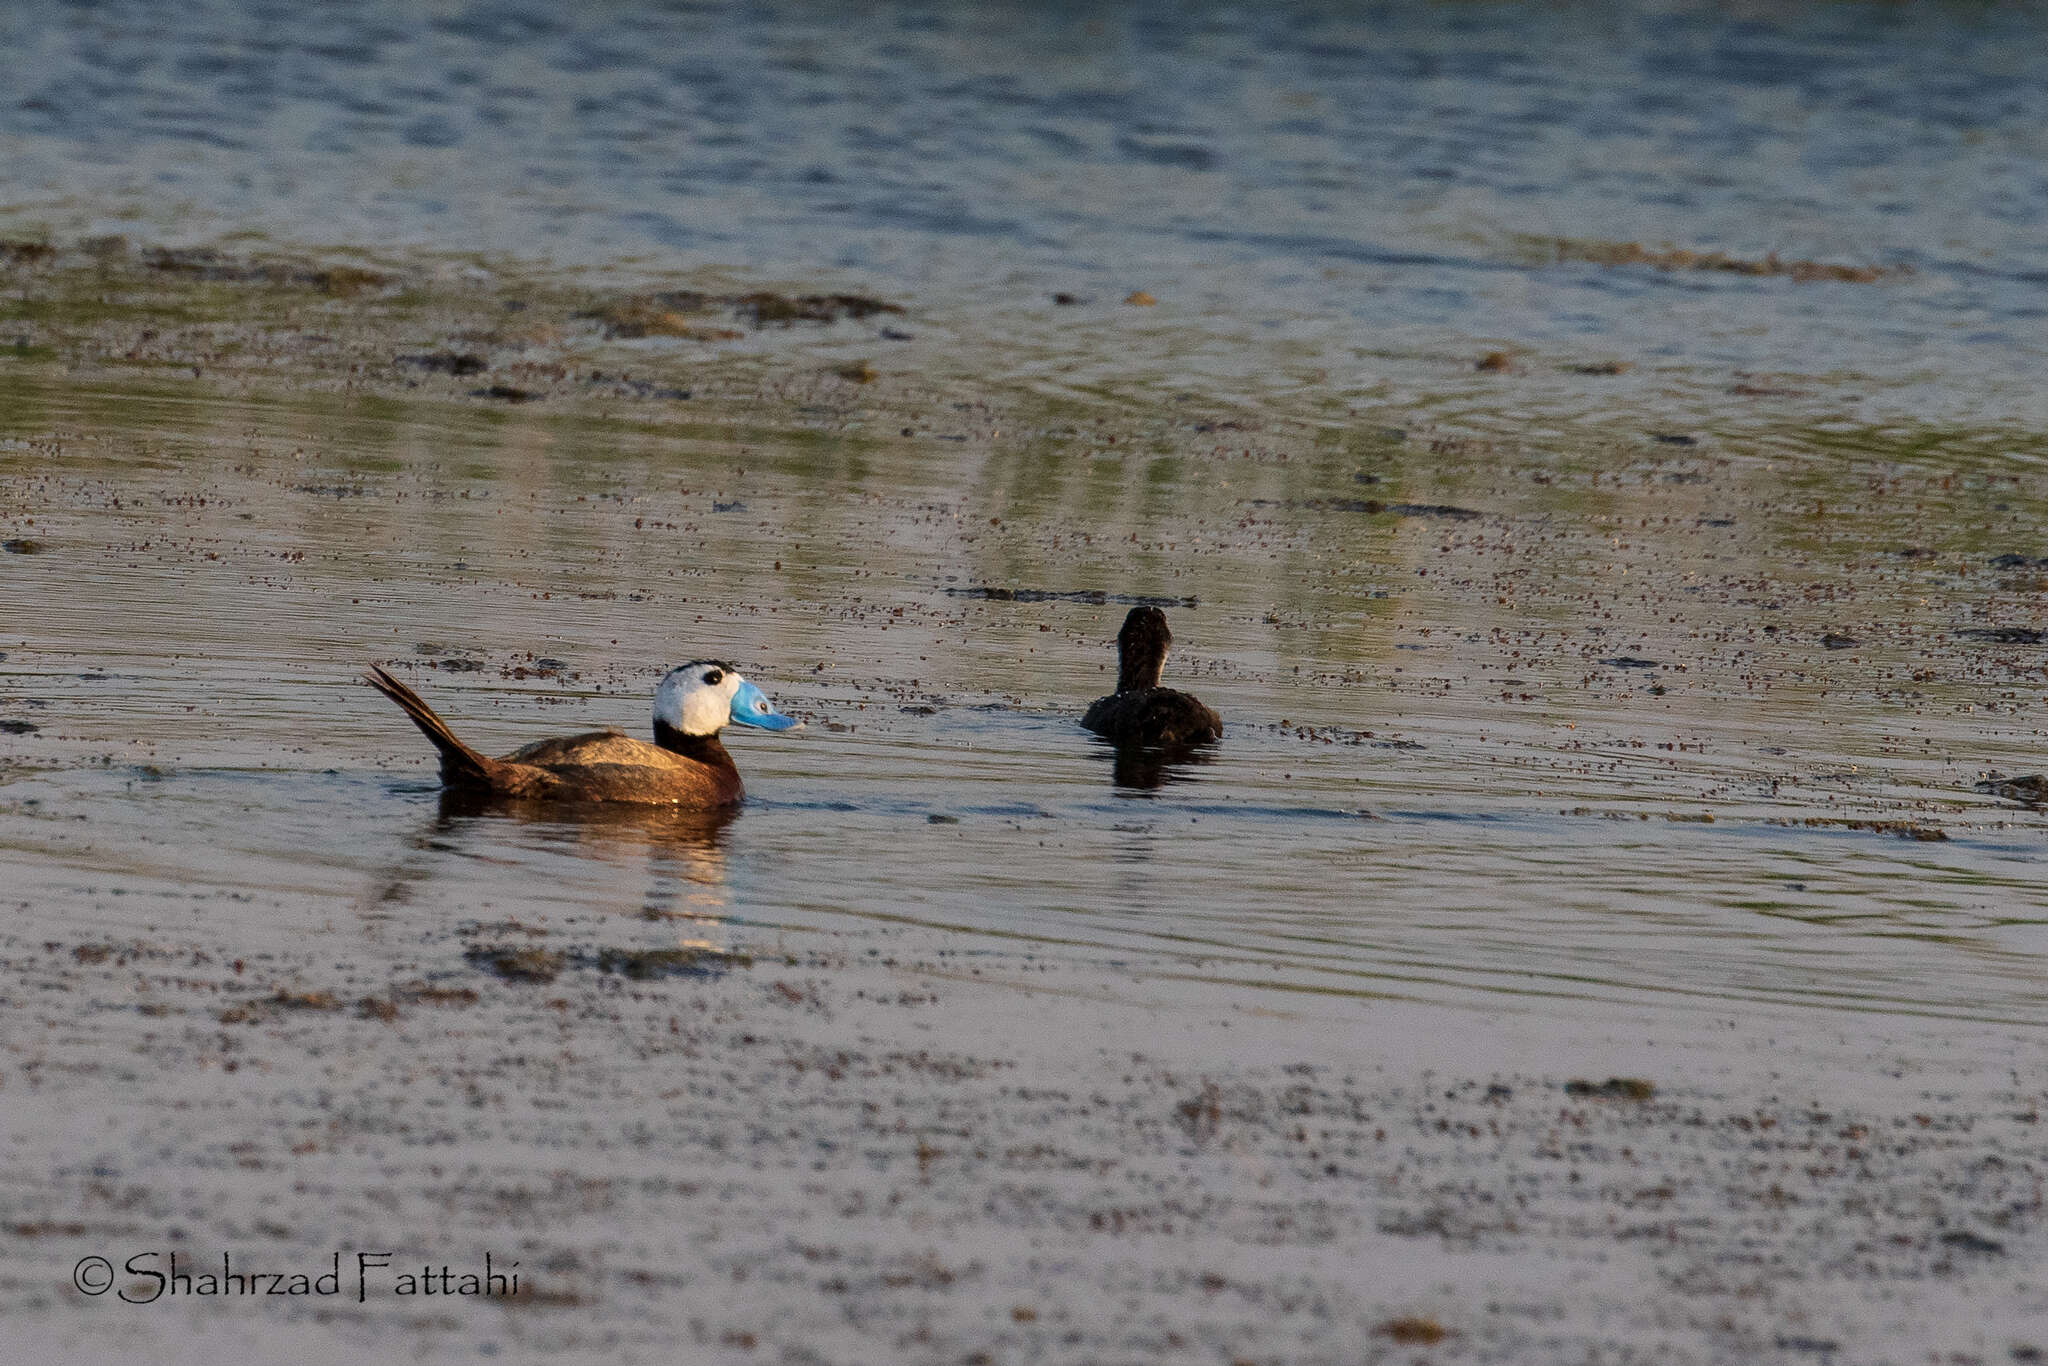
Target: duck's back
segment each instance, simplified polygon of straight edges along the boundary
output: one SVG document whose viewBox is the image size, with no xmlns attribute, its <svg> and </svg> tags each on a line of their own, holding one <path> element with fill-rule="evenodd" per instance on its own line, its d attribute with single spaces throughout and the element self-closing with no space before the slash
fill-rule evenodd
<svg viewBox="0 0 2048 1366">
<path fill-rule="evenodd" d="M 561 801 L 634 802 L 713 807 L 738 801 L 743 791 L 737 770 L 715 738 L 709 741 L 704 758 L 683 755 L 612 729 L 539 741 L 504 756 L 499 761 L 536 774 L 549 799 Z"/>
<path fill-rule="evenodd" d="M 1217 713 L 1192 695 L 1164 686 L 1121 691 L 1099 699 L 1091 705 L 1081 721 L 1084 727 L 1120 745 L 1190 745 L 1214 741 L 1222 735 L 1222 723 Z"/>
<path fill-rule="evenodd" d="M 655 745 L 632 738 L 616 728 L 538 741 L 501 757 L 504 762 L 529 764 L 551 768 L 565 765 L 620 764 L 663 767 L 679 757 Z"/>
</svg>

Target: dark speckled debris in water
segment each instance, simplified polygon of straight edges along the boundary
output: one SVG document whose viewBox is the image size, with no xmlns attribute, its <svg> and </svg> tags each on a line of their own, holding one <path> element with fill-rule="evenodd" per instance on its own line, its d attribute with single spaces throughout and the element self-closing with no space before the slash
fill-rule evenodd
<svg viewBox="0 0 2048 1366">
<path fill-rule="evenodd" d="M 340 1003 L 331 991 L 322 990 L 293 992 L 282 987 L 266 1002 L 281 1009 L 332 1010 L 340 1008 Z"/>
<path fill-rule="evenodd" d="M 1356 509 L 1370 514 L 1385 512 L 1401 516 L 1418 517 L 1437 517 L 1463 521 L 1476 519 L 1484 515 L 1476 510 L 1448 504 L 1420 504 L 1408 503 L 1384 504 L 1374 500 L 1364 500 L 1363 505 Z"/>
<path fill-rule="evenodd" d="M 1278 500 L 1256 498 L 1245 500 L 1247 506 L 1364 513 L 1368 515 L 1389 514 L 1412 517 L 1437 517 L 1462 521 L 1478 519 L 1486 514 L 1478 510 L 1447 504 L 1388 503 L 1375 499 L 1332 499 Z"/>
<path fill-rule="evenodd" d="M 1820 1354 L 1832 1354 L 1839 1350 L 1840 1343 L 1833 1339 L 1816 1338 L 1802 1335 L 1778 1335 L 1775 1340 L 1776 1346 L 1783 1351 L 1805 1352 Z"/>
<path fill-rule="evenodd" d="M 1955 633 L 1960 638 L 1999 644 L 2019 644 L 2028 645 L 2041 644 L 2048 635 L 2040 630 L 2012 627 L 1994 628 L 1972 628 L 1959 630 Z"/>
<path fill-rule="evenodd" d="M 273 994 L 225 1008 L 216 1018 L 223 1024 L 259 1023 L 283 1011 L 332 1011 L 341 1009 L 343 1004 L 332 992 L 326 990 L 292 991 L 280 986 Z"/>
<path fill-rule="evenodd" d="M 1638 1078 L 1612 1077 L 1601 1083 L 1578 1079 L 1568 1081 L 1564 1088 L 1567 1094 L 1578 1097 L 1635 1101 L 1646 1101 L 1652 1099 L 1657 1091 L 1653 1082 Z"/>
<path fill-rule="evenodd" d="M 1790 826 L 1798 825 L 1810 828 L 1834 828 L 1891 835 L 1896 838 L 1924 842 L 1945 842 L 1950 838 L 1942 827 L 1911 821 L 1832 817 L 1808 817 L 1799 819 L 1783 818 L 1770 818 L 1766 823 Z"/>
<path fill-rule="evenodd" d="M 842 294 L 790 296 L 767 292 L 756 292 L 732 300 L 735 312 L 750 318 L 759 326 L 805 322 L 829 323 L 844 318 L 859 320 L 881 313 L 902 314 L 906 311 L 902 306 L 866 296 Z"/>
<path fill-rule="evenodd" d="M 327 267 L 295 262 L 254 262 L 210 249 L 159 249 L 147 253 L 143 263 L 150 269 L 218 283 L 263 284 L 312 288 L 334 296 L 346 296 L 392 283 L 392 277 L 381 272 L 346 265 Z"/>
<path fill-rule="evenodd" d="M 702 946 L 642 949 L 603 948 L 593 952 L 573 952 L 568 957 L 568 966 L 618 974 L 636 980 L 656 980 L 675 976 L 704 977 L 720 976 L 735 967 L 752 967 L 751 956 L 725 952 Z"/>
<path fill-rule="evenodd" d="M 990 586 L 974 586 L 965 588 L 948 587 L 940 591 L 953 596 L 983 598 L 994 601 L 1038 602 L 1051 601 L 1073 601 L 1094 604 L 1117 604 L 1141 606 L 1195 608 L 1200 604 L 1197 597 L 1169 597 L 1112 593 L 1101 590 L 1061 590 L 1015 589 Z"/>
<path fill-rule="evenodd" d="M 694 390 L 668 385 L 661 385 L 627 376 L 611 377 L 600 371 L 592 371 L 590 379 L 591 384 L 610 383 L 620 393 L 640 398 L 685 401 L 694 397 Z"/>
<path fill-rule="evenodd" d="M 566 963 L 565 953 L 526 946 L 499 946 L 477 945 L 465 950 L 465 959 L 473 966 L 493 973 L 507 980 L 539 983 L 553 981 Z"/>
<path fill-rule="evenodd" d="M 1525 248 L 1559 262 L 1580 261 L 1607 267 L 1647 266 L 1664 271 L 1696 271 L 1751 276 L 1785 276 L 1797 282 L 1871 283 L 1914 273 L 1911 266 L 1902 264 L 1890 266 L 1861 265 L 1801 259 L 1783 260 L 1774 251 L 1761 257 L 1736 257 L 1715 249 L 1701 250 L 1670 246 L 1651 248 L 1637 242 L 1529 236 L 1522 239 Z"/>
<path fill-rule="evenodd" d="M 1375 1331 L 1400 1345 L 1434 1345 L 1443 1341 L 1449 1333 L 1436 1319 L 1422 1316 L 1408 1316 L 1388 1320 L 1378 1325 Z"/>
<path fill-rule="evenodd" d="M 644 981 L 678 976 L 717 977 L 736 967 L 752 967 L 751 957 L 700 946 L 684 946 L 642 949 L 605 948 L 590 950 L 555 951 L 516 945 L 476 945 L 467 950 L 464 958 L 473 966 L 511 981 L 547 983 L 566 970 L 593 970 Z"/>
<path fill-rule="evenodd" d="M 458 376 L 467 376 L 481 373 L 489 367 L 482 355 L 442 350 L 428 353 L 402 354 L 395 358 L 395 364 Z"/>
<path fill-rule="evenodd" d="M 709 296 L 685 291 L 622 299 L 606 303 L 581 315 L 601 320 L 608 336 L 615 338 L 673 337 L 701 341 L 735 340 L 745 334 L 733 329 L 693 322 L 689 315 L 703 313 L 719 301 Z"/>
<path fill-rule="evenodd" d="M 879 314 L 904 314 L 903 306 L 867 296 L 844 294 L 787 295 L 766 291 L 737 295 L 716 295 L 693 291 L 668 291 L 611 301 L 583 314 L 603 322 L 609 336 L 627 338 L 668 336 L 699 340 L 731 340 L 743 335 L 732 330 L 693 322 L 690 317 L 723 310 L 759 327 L 807 322 L 827 324 L 844 319 L 861 320 Z"/>
<path fill-rule="evenodd" d="M 1974 790 L 2032 806 L 2048 805 L 2048 775 L 2034 774 L 2011 778 L 1997 773 L 1993 773 L 1974 785 Z"/>
</svg>

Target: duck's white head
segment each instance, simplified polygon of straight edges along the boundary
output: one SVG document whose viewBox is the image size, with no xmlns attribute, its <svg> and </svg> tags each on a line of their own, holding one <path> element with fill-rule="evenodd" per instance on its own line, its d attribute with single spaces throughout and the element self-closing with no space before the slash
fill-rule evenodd
<svg viewBox="0 0 2048 1366">
<path fill-rule="evenodd" d="M 657 687 L 653 720 L 682 734 L 696 736 L 713 735 L 730 723 L 774 730 L 790 729 L 802 723 L 775 711 L 761 690 L 723 661 L 695 661 L 670 670 Z"/>
</svg>

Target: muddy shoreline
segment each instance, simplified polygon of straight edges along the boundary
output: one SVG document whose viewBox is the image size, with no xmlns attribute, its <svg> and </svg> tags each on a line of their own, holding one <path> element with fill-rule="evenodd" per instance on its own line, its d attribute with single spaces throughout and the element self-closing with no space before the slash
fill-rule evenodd
<svg viewBox="0 0 2048 1366">
<path fill-rule="evenodd" d="M 142 1348 L 181 1360 L 200 1346 L 281 1346 L 327 1361 L 408 1339 L 437 1356 L 565 1350 L 574 1357 L 806 1360 L 1127 1359 L 1408 1360 L 1423 1333 L 1433 1359 L 1526 1360 L 1637 1352 L 1674 1360 L 1949 1357 L 2026 1360 L 2041 1309 L 2028 1272 L 2038 1240 L 2040 1090 L 2014 1087 L 2032 1039 L 1827 1033 L 1787 1047 L 1749 1019 L 1620 1020 L 1533 1053 L 1509 1023 L 1392 1002 L 1358 1009 L 1250 1007 L 1223 992 L 1066 977 L 971 981 L 932 944 L 897 959 L 811 954 L 655 985 L 585 970 L 538 984 L 453 976 L 433 953 L 342 966 L 277 954 L 241 978 L 331 984 L 332 1004 L 282 1005 L 230 1026 L 220 1000 L 264 1000 L 265 988 L 215 973 L 191 941 L 8 949 L 20 1010 L 64 1028 L 30 1065 L 11 1068 L 10 1335 L 76 1358 Z M 373 1295 L 360 1303 L 88 1302 L 61 1283 L 76 1258 L 173 1249 L 282 1271 L 325 1266 L 333 1251 L 391 1250 L 396 1266 L 517 1263 L 527 1288 L 502 1302 Z M 1571 1067 L 1655 1071 L 1656 1093 L 1571 1085 Z M 140 996 L 169 1007 L 71 1013 L 55 1001 Z M 398 983 L 417 974 L 465 984 L 435 996 Z M 1724 1075 L 1762 1063 L 1769 1083 L 1728 1087 Z M 1881 1060 L 1881 1086 L 1835 1068 Z M 63 1156 L 49 1145 L 83 1131 L 89 1150 Z"/>
</svg>

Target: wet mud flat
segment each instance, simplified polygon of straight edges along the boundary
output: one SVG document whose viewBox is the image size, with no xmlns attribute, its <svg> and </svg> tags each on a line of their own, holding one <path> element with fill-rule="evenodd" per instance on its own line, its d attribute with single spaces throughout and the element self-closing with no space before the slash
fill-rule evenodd
<svg viewBox="0 0 2048 1366">
<path fill-rule="evenodd" d="M 280 953 L 232 966 L 193 938 L 5 945 L 16 1058 L 8 1068 L 6 1338 L 74 1360 L 285 1350 L 317 1362 L 391 1351 L 601 1360 L 1500 1360 L 2029 1360 L 2045 1338 L 2040 1288 L 2041 1087 L 2013 1083 L 2031 1067 L 2032 1039 L 1713 1018 L 1625 1018 L 1532 1041 L 1511 1020 L 1403 1004 L 1281 1007 L 1088 971 L 971 972 L 929 936 L 905 935 L 888 951 L 755 953 L 747 965 L 650 981 L 586 966 L 543 979 L 453 971 L 459 944 L 519 930 L 417 935 L 402 953 Z M 332 1299 L 88 1301 L 67 1285 L 76 1261 L 178 1249 L 188 1266 L 316 1273 L 385 1251 L 393 1268 Z M 517 1296 L 409 1298 L 396 1289 L 401 1268 L 480 1274 L 486 1258 L 522 1276 Z M 1605 1068 L 1648 1066 L 1670 1080 L 1610 1079 Z M 119 1276 L 137 1299 L 163 1292 L 149 1277 Z"/>
<path fill-rule="evenodd" d="M 1389 365 L 1434 380 L 1404 403 L 1296 395 L 1253 406 L 1148 376 L 1123 388 L 987 379 L 1014 351 L 915 347 L 960 329 L 831 283 L 698 280 L 620 289 L 420 267 L 172 256 L 106 243 L 14 260 L 0 358 L 0 865 L 1 1341 L 61 1359 L 534 1355 L 613 1360 L 2035 1360 L 2047 1346 L 2039 1076 L 2042 818 L 2008 779 L 2039 770 L 2043 491 L 2018 461 L 2029 433 L 1830 421 L 1838 379 L 1754 385 L 1728 429 L 1676 420 L 1716 376 L 1678 383 L 1411 354 Z M 808 730 L 733 742 L 753 797 L 731 820 L 577 822 L 441 809 L 418 737 L 354 676 L 385 662 L 485 750 L 604 723 L 642 731 L 651 680 L 681 652 L 734 659 Z M 70 1288 L 80 1259 L 171 1252 L 293 1274 L 368 1250 L 460 1275 L 517 1260 L 521 1294 L 121 1302 Z M 1208 762 L 1129 772 L 1072 724 L 1108 682 L 1109 640 L 1130 602 L 1163 603 L 1181 641 L 1167 672 L 1219 708 L 1231 729 Z"/>
</svg>

